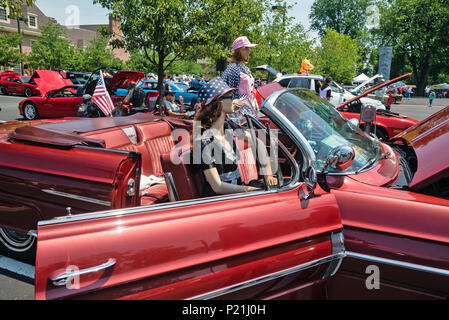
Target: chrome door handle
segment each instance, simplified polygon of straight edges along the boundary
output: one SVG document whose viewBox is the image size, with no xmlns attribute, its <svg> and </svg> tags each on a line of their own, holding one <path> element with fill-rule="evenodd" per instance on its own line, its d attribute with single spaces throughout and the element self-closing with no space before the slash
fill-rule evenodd
<svg viewBox="0 0 449 320">
<path fill-rule="evenodd" d="M 72 272 L 65 273 L 60 275 L 55 278 L 51 279 L 51 280 L 55 286 L 66 286 L 69 280 L 74 279 L 72 278 L 87 274 L 94 273 L 107 269 L 115 265 L 116 264 L 116 260 L 112 258 L 105 263 L 101 265 L 85 269 Z"/>
</svg>

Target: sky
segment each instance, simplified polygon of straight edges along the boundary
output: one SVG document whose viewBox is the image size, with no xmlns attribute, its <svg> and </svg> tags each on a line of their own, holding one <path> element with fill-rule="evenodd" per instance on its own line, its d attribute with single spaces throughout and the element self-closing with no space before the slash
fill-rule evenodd
<svg viewBox="0 0 449 320">
<path fill-rule="evenodd" d="M 104 24 L 108 23 L 107 10 L 103 9 L 100 5 L 94 5 L 92 0 L 41 0 L 36 0 L 37 5 L 45 15 L 55 18 L 61 24 L 66 25 L 73 24 L 77 17 L 79 17 L 79 24 Z M 301 23 L 306 28 L 304 29 L 309 30 L 310 25 L 308 17 L 312 5 L 315 0 L 287 0 L 287 3 L 292 5 L 296 2 L 290 14 L 295 17 L 296 21 Z"/>
</svg>

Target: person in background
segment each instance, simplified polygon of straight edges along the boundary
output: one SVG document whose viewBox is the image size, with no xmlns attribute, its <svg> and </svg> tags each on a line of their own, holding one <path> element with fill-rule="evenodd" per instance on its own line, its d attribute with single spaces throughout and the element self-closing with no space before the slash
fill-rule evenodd
<svg viewBox="0 0 449 320">
<path fill-rule="evenodd" d="M 240 100 L 248 98 L 255 110 L 258 110 L 258 105 L 253 96 L 255 80 L 249 68 L 246 66 L 250 60 L 250 49 L 259 45 L 251 43 L 247 37 L 243 36 L 235 40 L 232 47 L 233 53 L 232 58 L 229 60 L 230 64 L 224 72 L 221 77 L 229 87 L 238 89 L 233 92 L 233 103 L 240 107 L 238 109 L 243 107 Z M 242 109 L 239 111 L 245 112 L 249 110 Z"/>
<path fill-rule="evenodd" d="M 86 118 L 94 118 L 105 117 L 105 115 L 98 106 L 93 103 L 92 102 L 92 96 L 88 94 L 84 94 L 86 95 L 83 95 L 83 103 L 81 103 L 78 107 L 77 113 L 77 117 Z"/>
<path fill-rule="evenodd" d="M 189 114 L 184 112 L 184 101 L 182 96 L 179 97 L 180 106 L 175 101 L 175 93 L 168 90 L 165 94 L 165 99 L 164 103 L 165 113 L 167 116 L 177 118 L 186 119 L 190 116 L 188 115 Z"/>
<path fill-rule="evenodd" d="M 391 89 L 389 91 L 388 99 L 386 107 L 386 110 L 389 111 L 391 110 L 391 107 L 393 103 L 394 99 L 394 91 L 395 90 Z"/>
<path fill-rule="evenodd" d="M 326 83 L 320 89 L 320 97 L 324 99 L 325 100 L 330 101 L 332 96 L 332 91 L 330 86 L 331 86 L 333 80 L 332 77 L 328 76 L 326 79 Z"/>
<path fill-rule="evenodd" d="M 435 92 L 432 88 L 432 90 L 430 90 L 429 99 L 429 107 L 432 107 L 434 99 L 435 99 Z"/>
<path fill-rule="evenodd" d="M 140 109 L 146 107 L 145 101 L 146 95 L 145 91 L 141 88 L 136 86 L 138 85 L 134 82 L 130 82 L 128 85 L 128 94 L 125 98 L 123 102 L 123 103 L 128 105 L 132 104 L 133 108 L 138 109 Z"/>
<path fill-rule="evenodd" d="M 117 98 L 114 99 L 114 103 L 115 109 L 113 112 L 113 117 L 117 117 L 128 116 L 128 110 L 124 107 L 122 99 L 117 97 Z"/>
</svg>

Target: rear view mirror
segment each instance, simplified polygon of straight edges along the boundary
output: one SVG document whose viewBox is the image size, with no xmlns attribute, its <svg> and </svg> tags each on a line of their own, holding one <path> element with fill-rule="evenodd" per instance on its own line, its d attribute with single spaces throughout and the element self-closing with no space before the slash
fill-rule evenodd
<svg viewBox="0 0 449 320">
<path fill-rule="evenodd" d="M 349 146 L 340 146 L 335 148 L 329 153 L 326 164 L 326 168 L 322 171 L 324 172 L 327 167 L 331 167 L 333 169 L 338 172 L 342 172 L 348 169 L 353 163 L 355 159 L 355 152 L 353 148 Z"/>
</svg>

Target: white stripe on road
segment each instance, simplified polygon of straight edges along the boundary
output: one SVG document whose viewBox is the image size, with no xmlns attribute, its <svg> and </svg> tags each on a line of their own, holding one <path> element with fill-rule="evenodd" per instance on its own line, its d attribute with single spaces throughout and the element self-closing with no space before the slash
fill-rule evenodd
<svg viewBox="0 0 449 320">
<path fill-rule="evenodd" d="M 1 256 L 0 254 L 0 270 L 4 270 L 30 279 L 34 280 L 35 276 L 35 267 L 31 265 L 20 262 L 7 257 Z"/>
</svg>

